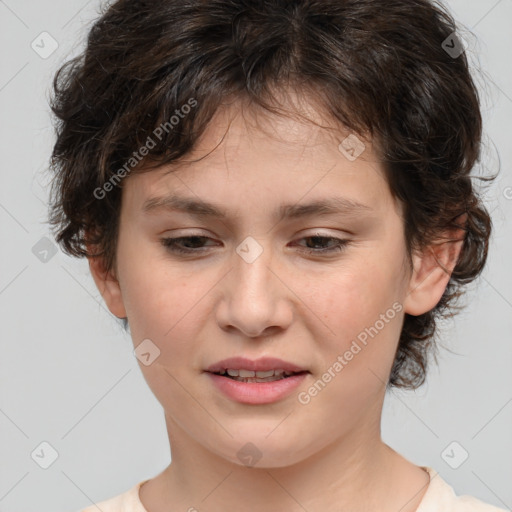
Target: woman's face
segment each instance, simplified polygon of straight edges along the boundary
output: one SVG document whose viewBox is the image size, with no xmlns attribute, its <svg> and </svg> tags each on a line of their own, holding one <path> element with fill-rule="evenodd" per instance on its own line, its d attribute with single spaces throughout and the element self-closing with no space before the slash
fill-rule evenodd
<svg viewBox="0 0 512 512">
<path fill-rule="evenodd" d="M 339 145 L 347 137 L 289 118 L 278 118 L 248 110 L 241 114 L 240 105 L 218 111 L 192 156 L 210 155 L 166 173 L 170 166 L 128 177 L 124 183 L 117 257 L 120 293 L 107 299 L 110 310 L 119 316 L 126 314 L 145 379 L 163 407 L 171 436 L 188 440 L 238 465 L 252 459 L 261 467 L 279 467 L 299 462 L 343 438 L 378 439 L 385 386 L 392 366 L 405 310 L 409 283 L 402 218 L 390 192 L 381 167 L 369 143 L 362 154 Z M 273 383 L 245 383 L 206 371 L 222 359 L 244 357 L 251 362 L 230 362 L 233 369 L 252 370 L 261 358 L 278 358 L 305 372 Z M 163 244 L 166 238 L 206 237 L 178 240 L 173 248 L 190 250 L 184 255 Z M 172 197 L 198 203 L 188 214 Z M 332 209 L 303 208 L 315 202 L 330 202 Z M 199 203 L 209 203 L 226 215 L 215 216 Z M 270 363 L 270 369 L 283 369 L 284 363 Z"/>
</svg>

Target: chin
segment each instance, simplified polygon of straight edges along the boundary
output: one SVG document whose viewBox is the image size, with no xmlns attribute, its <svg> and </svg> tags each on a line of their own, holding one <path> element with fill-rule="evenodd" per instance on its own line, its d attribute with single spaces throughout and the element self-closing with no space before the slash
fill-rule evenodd
<svg viewBox="0 0 512 512">
<path fill-rule="evenodd" d="M 300 462 L 312 455 L 316 451 L 310 442 L 301 448 L 295 438 L 295 436 L 283 430 L 281 434 L 274 432 L 268 435 L 273 429 L 258 430 L 247 429 L 244 436 L 237 435 L 235 439 L 230 439 L 226 445 L 222 446 L 216 445 L 216 453 L 230 462 L 242 467 L 255 468 L 281 468 L 291 466 Z M 272 428 L 275 429 L 275 423 Z"/>
</svg>

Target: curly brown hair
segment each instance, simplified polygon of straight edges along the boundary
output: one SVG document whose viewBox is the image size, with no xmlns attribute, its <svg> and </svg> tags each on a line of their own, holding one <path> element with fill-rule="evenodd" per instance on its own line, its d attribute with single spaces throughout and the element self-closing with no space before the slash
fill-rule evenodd
<svg viewBox="0 0 512 512">
<path fill-rule="evenodd" d="M 334 119 L 355 134 L 369 134 L 378 146 L 393 196 L 403 203 L 405 236 L 409 259 L 414 249 L 428 247 L 444 230 L 460 226 L 456 221 L 466 213 L 464 245 L 444 294 L 434 309 L 416 317 L 406 313 L 388 387 L 417 388 L 424 382 L 429 355 L 435 352 L 436 321 L 457 311 L 454 301 L 462 294 L 462 287 L 480 275 L 486 261 L 492 220 L 472 184 L 470 172 L 480 157 L 482 126 L 479 97 L 464 52 L 457 56 L 445 49 L 459 44 L 454 20 L 443 5 L 425 0 L 186 0 L 119 0 L 106 8 L 91 28 L 84 53 L 62 65 L 54 79 L 51 106 L 56 118 L 57 137 L 51 160 L 53 179 L 50 201 L 50 223 L 57 241 L 68 255 L 103 258 L 106 270 L 115 269 L 123 167 L 160 127 L 193 98 L 196 104 L 174 129 L 160 130 L 147 158 L 160 165 L 175 161 L 190 151 L 224 100 L 241 97 L 274 113 L 280 111 L 275 91 L 287 89 L 312 93 Z M 97 250 L 88 254 L 87 242 Z"/>
</svg>

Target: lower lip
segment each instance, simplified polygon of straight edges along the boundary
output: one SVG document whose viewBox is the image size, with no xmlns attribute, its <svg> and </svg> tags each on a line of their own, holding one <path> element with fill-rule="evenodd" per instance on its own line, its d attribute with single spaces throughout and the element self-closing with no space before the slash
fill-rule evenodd
<svg viewBox="0 0 512 512">
<path fill-rule="evenodd" d="M 282 379 L 274 381 L 257 383 L 251 382 L 246 383 L 213 373 L 207 372 L 216 387 L 230 398 L 241 403 L 254 404 L 265 404 L 275 402 L 284 398 L 290 394 L 302 383 L 306 376 L 307 372 L 295 375 Z"/>
</svg>

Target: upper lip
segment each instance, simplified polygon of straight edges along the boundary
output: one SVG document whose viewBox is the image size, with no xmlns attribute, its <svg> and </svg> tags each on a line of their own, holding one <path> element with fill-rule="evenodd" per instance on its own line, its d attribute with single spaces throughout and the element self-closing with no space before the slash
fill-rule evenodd
<svg viewBox="0 0 512 512">
<path fill-rule="evenodd" d="M 287 372 L 303 372 L 307 370 L 296 365 L 278 358 L 268 357 L 263 357 L 255 360 L 251 360 L 243 357 L 234 357 L 219 361 L 209 366 L 206 370 L 207 372 L 216 373 L 228 369 L 243 369 L 253 371 L 265 371 L 282 369 Z"/>
</svg>

